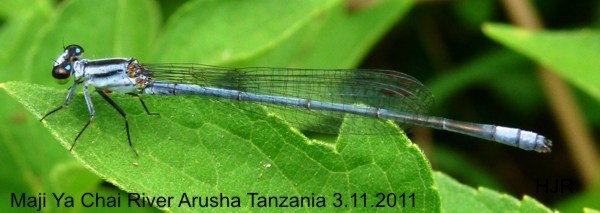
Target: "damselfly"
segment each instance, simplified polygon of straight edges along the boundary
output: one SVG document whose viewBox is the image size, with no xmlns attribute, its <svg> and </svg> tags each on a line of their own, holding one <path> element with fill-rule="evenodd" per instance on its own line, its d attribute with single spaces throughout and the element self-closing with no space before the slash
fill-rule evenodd
<svg viewBox="0 0 600 213">
<path fill-rule="evenodd" d="M 52 72 L 54 78 L 65 81 L 72 75 L 74 81 L 63 104 L 44 115 L 41 120 L 69 105 L 77 87 L 81 84 L 90 117 L 76 137 L 70 148 L 71 151 L 94 117 L 95 111 L 88 87 L 92 86 L 96 92 L 118 111 L 124 119 L 128 142 L 133 152 L 137 155 L 130 136 L 127 115 L 105 92 L 109 91 L 130 94 L 140 98 L 139 94 L 162 95 L 194 95 L 245 102 L 252 102 L 276 109 L 294 110 L 290 113 L 284 113 L 291 123 L 299 124 L 309 130 L 328 133 L 335 132 L 345 113 L 381 119 L 391 120 L 402 125 L 416 125 L 455 132 L 538 152 L 550 152 L 551 141 L 536 133 L 515 128 L 458 121 L 449 119 L 424 115 L 432 96 L 425 86 L 416 79 L 404 73 L 388 70 L 362 69 L 299 69 L 262 67 L 240 68 L 232 68 L 194 64 L 143 64 L 132 58 L 115 58 L 91 60 L 83 59 L 83 47 L 69 44 L 55 61 Z M 141 103 L 146 113 L 151 114 L 141 98 Z"/>
</svg>

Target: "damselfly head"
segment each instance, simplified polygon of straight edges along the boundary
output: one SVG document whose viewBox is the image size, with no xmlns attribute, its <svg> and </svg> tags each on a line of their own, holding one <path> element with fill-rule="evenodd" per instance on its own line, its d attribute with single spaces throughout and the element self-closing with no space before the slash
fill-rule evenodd
<svg viewBox="0 0 600 213">
<path fill-rule="evenodd" d="M 73 44 L 65 47 L 64 51 L 55 61 L 52 71 L 52 76 L 57 79 L 60 84 L 66 83 L 72 72 L 73 68 L 73 62 L 77 61 L 78 59 L 82 57 L 84 51 L 82 47 L 78 45 Z"/>
<path fill-rule="evenodd" d="M 78 59 L 82 56 L 84 51 L 82 47 L 78 45 L 74 44 L 72 44 L 65 47 L 65 52 L 70 60 L 73 61 Z"/>
<path fill-rule="evenodd" d="M 72 67 L 70 63 L 64 63 L 57 65 L 53 67 L 52 72 L 52 76 L 56 79 L 57 79 L 59 84 L 65 84 L 70 76 L 71 75 Z"/>
</svg>

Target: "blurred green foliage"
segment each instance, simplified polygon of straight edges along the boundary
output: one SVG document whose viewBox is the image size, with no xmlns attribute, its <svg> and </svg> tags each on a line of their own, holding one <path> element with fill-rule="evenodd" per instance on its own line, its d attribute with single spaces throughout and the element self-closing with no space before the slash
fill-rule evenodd
<svg viewBox="0 0 600 213">
<path fill-rule="evenodd" d="M 265 176 L 265 182 L 254 185 L 254 189 L 265 189 L 275 183 L 284 184 L 270 189 L 275 193 L 293 189 L 302 194 L 319 189 L 324 191 L 364 189 L 386 191 L 391 188 L 379 188 L 381 183 L 391 183 L 392 189 L 416 191 L 421 198 L 419 209 L 453 211 L 486 208 L 491 211 L 535 209 L 545 211 L 549 210 L 527 196 L 521 200 L 483 188 L 475 190 L 457 183 L 446 175 L 433 172 L 419 151 L 409 146 L 394 152 L 389 148 L 366 148 L 362 146 L 408 144 L 407 140 L 351 138 L 339 139 L 338 145 L 347 144 L 347 156 L 333 155 L 327 145 L 313 144 L 285 127 L 280 121 L 270 118 L 258 132 L 258 136 L 245 138 L 249 143 L 239 147 L 225 146 L 212 152 L 224 152 L 216 156 L 197 144 L 238 140 L 230 129 L 214 126 L 200 133 L 192 128 L 199 123 L 176 113 L 172 122 L 165 126 L 173 135 L 173 141 L 194 143 L 181 146 L 153 140 L 151 136 L 163 131 L 143 126 L 171 120 L 145 116 L 136 101 L 117 94 L 114 99 L 131 115 L 132 133 L 142 154 L 139 167 L 132 166 L 133 157 L 123 140 L 124 135 L 118 115 L 106 104 L 95 104 L 99 115 L 76 150 L 77 157 L 65 150 L 87 117 L 80 95 L 70 107 L 48 121 L 48 128 L 38 121 L 40 113 L 61 103 L 67 88 L 53 83 L 50 75 L 51 63 L 62 50 L 61 45 L 78 44 L 86 48 L 86 58 L 133 57 L 146 62 L 186 62 L 234 66 L 263 66 L 321 68 L 387 68 L 400 70 L 423 80 L 437 98 L 431 113 L 478 122 L 492 122 L 533 130 L 555 139 L 555 154 L 543 156 L 459 136 L 436 132 L 433 138 L 436 147 L 429 154 L 434 167 L 475 187 L 483 186 L 521 197 L 523 193 L 563 210 L 579 210 L 584 207 L 600 208 L 598 186 L 583 191 L 579 186 L 577 196 L 535 193 L 536 178 L 577 178 L 547 109 L 544 95 L 534 73 L 536 62 L 552 68 L 576 89 L 581 106 L 592 129 L 597 130 L 600 115 L 598 109 L 600 72 L 595 71 L 599 49 L 597 30 L 590 29 L 561 32 L 530 32 L 506 25 L 487 24 L 482 33 L 483 22 L 507 22 L 500 3 L 489 0 L 441 1 L 437 3 L 385 0 L 352 10 L 344 0 L 314 0 L 281 2 L 276 0 L 237 1 L 233 0 L 161 1 L 128 0 L 124 1 L 52 0 L 0 0 L 0 82 L 14 97 L 0 91 L 0 163 L 0 208 L 10 210 L 10 193 L 66 192 L 74 194 L 97 192 L 124 196 L 122 189 L 130 192 L 143 190 L 151 194 L 176 192 L 189 186 L 187 182 L 165 183 L 176 181 L 171 174 L 189 175 L 200 186 L 193 190 L 215 192 L 208 168 L 224 173 L 224 186 L 245 190 L 253 183 L 237 182 L 253 172 L 263 175 L 269 174 L 266 170 L 248 171 L 253 167 L 280 164 L 289 166 L 271 170 L 282 175 Z M 550 27 L 584 28 L 598 26 L 597 5 L 584 1 L 565 5 L 559 1 L 536 1 L 536 6 Z M 245 150 L 278 136 L 294 143 L 286 146 L 290 157 L 268 162 Z M 181 105 L 192 104 L 196 116 L 213 124 L 230 115 L 205 116 L 216 111 L 200 106 L 221 104 L 203 100 L 172 98 Z M 378 173 L 373 166 L 352 170 L 350 165 L 363 165 L 361 156 L 392 169 Z M 334 180 L 351 177 L 357 183 L 374 183 L 340 189 Z M 147 102 L 162 113 L 171 107 L 151 96 Z M 122 211 L 156 211 L 151 208 L 123 208 Z M 236 121 L 222 125 L 243 128 L 244 122 Z M 398 179 L 381 180 L 384 172 Z M 235 119 L 254 121 L 242 113 Z M 210 168 L 194 166 L 208 161 Z M 28 82 L 21 86 L 8 81 Z M 308 156 L 313 164 L 301 162 Z M 120 133 L 108 137 L 105 131 Z M 156 155 L 161 160 L 146 161 Z M 84 211 L 103 211 L 87 207 Z M 201 137 L 206 143 L 195 143 Z M 240 167 L 234 163 L 249 164 Z M 207 154 L 215 158 L 204 159 Z"/>
</svg>

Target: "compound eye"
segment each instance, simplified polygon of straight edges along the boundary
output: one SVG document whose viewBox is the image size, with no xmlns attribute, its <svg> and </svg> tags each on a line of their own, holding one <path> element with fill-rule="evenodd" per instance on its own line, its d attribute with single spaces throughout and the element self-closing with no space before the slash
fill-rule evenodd
<svg viewBox="0 0 600 213">
<path fill-rule="evenodd" d="M 73 57 L 78 57 L 82 56 L 82 55 L 84 51 L 82 47 L 78 45 L 73 44 L 66 47 L 65 50 L 67 50 L 68 54 L 69 55 Z"/>
<path fill-rule="evenodd" d="M 55 79 L 59 79 L 60 80 L 69 78 L 71 73 L 71 65 L 67 64 L 69 65 L 64 66 L 58 65 L 53 67 L 52 71 L 52 75 Z"/>
</svg>

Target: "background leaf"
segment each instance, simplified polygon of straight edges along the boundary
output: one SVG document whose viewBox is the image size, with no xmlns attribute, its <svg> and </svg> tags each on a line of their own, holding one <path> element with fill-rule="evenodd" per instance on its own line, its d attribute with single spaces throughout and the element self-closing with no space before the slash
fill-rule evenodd
<svg viewBox="0 0 600 213">
<path fill-rule="evenodd" d="M 553 69 L 555 71 L 564 78 L 592 96 L 597 100 L 600 100 L 600 85 L 596 82 L 600 82 L 600 74 L 596 71 L 600 64 L 597 59 L 600 57 L 600 35 L 590 30 L 586 30 L 555 32 L 534 32 L 499 24 L 488 24 L 484 26 L 484 31 L 487 35 L 512 48 Z"/>
<path fill-rule="evenodd" d="M 339 0 L 318 0 L 292 1 L 287 4 L 282 4 L 277 0 L 260 1 L 260 6 L 256 6 L 257 2 L 249 1 L 207 1 L 192 1 L 181 7 L 168 21 L 163 33 L 158 41 L 153 61 L 160 62 L 193 62 L 213 64 L 221 64 L 225 61 L 229 61 L 243 59 L 272 46 L 291 35 L 314 16 L 325 11 Z"/>
<path fill-rule="evenodd" d="M 320 14 L 309 23 L 305 25 L 290 37 L 271 50 L 240 61 L 234 61 L 237 66 L 278 66 L 324 68 L 349 68 L 357 66 L 368 50 L 385 32 L 396 21 L 412 7 L 415 1 L 384 1 L 359 11 L 351 12 L 347 11 L 347 5 L 342 3 L 335 5 L 330 12 Z"/>
</svg>

